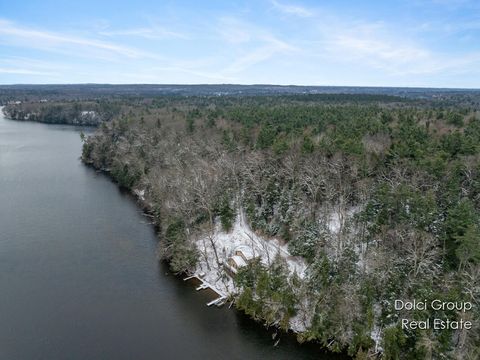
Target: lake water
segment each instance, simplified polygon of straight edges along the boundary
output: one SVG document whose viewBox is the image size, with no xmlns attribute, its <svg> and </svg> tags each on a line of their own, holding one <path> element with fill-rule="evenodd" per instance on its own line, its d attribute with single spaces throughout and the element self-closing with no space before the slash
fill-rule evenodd
<svg viewBox="0 0 480 360">
<path fill-rule="evenodd" d="M 232 309 L 205 306 L 210 294 L 195 291 L 194 286 L 169 273 L 167 267 L 156 260 L 156 234 L 130 196 L 121 192 L 107 177 L 83 165 L 79 159 L 81 148 L 79 130 L 73 127 L 10 121 L 0 116 L 0 359 L 220 359 L 337 359 L 334 355 L 321 353 L 316 345 L 298 345 L 294 338 L 282 334 L 278 347 L 273 347 L 272 332 Z"/>
</svg>

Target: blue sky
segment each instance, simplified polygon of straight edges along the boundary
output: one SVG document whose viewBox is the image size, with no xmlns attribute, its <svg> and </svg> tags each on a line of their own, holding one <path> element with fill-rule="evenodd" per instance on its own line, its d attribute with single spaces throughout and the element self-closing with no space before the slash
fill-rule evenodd
<svg viewBox="0 0 480 360">
<path fill-rule="evenodd" d="M 128 1 L 92 0 L 74 1 L 14 1 L 0 0 L 0 83 L 172 83 L 187 84 L 210 83 L 385 86 L 411 86 L 480 88 L 480 0 L 327 1 L 287 0 L 225 1 Z"/>
</svg>

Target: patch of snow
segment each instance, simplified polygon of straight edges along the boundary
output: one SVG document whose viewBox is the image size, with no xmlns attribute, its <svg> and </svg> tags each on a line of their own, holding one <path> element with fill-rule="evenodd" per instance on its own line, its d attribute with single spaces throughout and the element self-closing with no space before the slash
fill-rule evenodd
<svg viewBox="0 0 480 360">
<path fill-rule="evenodd" d="M 311 326 L 314 314 L 314 312 L 310 307 L 308 298 L 304 297 L 300 303 L 300 308 L 295 316 L 290 319 L 290 326 L 291 330 L 297 333 L 305 332 Z"/>
<path fill-rule="evenodd" d="M 342 211 L 338 208 L 332 211 L 326 215 L 327 223 L 326 222 L 327 227 L 332 234 L 338 234 L 345 226 L 349 220 L 351 220 L 354 215 L 361 211 L 361 206 L 353 206 L 349 208 Z"/>
<path fill-rule="evenodd" d="M 370 336 L 375 343 L 375 351 L 376 353 L 381 352 L 383 352 L 383 348 L 381 347 L 382 337 L 382 328 L 375 324 L 371 332 Z M 381 313 L 381 305 L 377 303 L 376 302 L 373 306 L 373 311 L 375 318 L 379 317 Z"/>
<path fill-rule="evenodd" d="M 96 114 L 96 112 L 95 111 L 81 111 L 81 116 L 87 117 L 86 116 L 94 117 Z"/>
<path fill-rule="evenodd" d="M 297 333 L 305 332 L 308 328 L 308 327 L 305 320 L 305 313 L 301 312 L 299 312 L 296 316 L 290 319 L 289 325 L 291 330 Z"/>
<path fill-rule="evenodd" d="M 376 353 L 384 350 L 382 348 L 380 345 L 382 340 L 382 334 L 381 328 L 375 325 L 371 332 L 370 336 L 371 338 L 375 343 L 375 351 Z"/>
<path fill-rule="evenodd" d="M 340 218 L 340 214 L 337 212 L 333 211 L 330 215 L 327 225 L 327 226 L 331 233 L 337 233 L 341 230 L 342 224 L 342 222 Z"/>
<path fill-rule="evenodd" d="M 358 269 L 361 270 L 368 270 L 368 265 L 366 261 L 367 249 L 367 244 L 365 243 L 361 243 L 354 246 L 353 249 L 355 253 L 358 257 L 358 261 L 356 263 Z"/>
<path fill-rule="evenodd" d="M 145 201 L 145 196 L 144 198 L 145 192 L 144 188 L 143 190 L 138 189 L 134 189 L 133 192 L 140 200 Z"/>
</svg>

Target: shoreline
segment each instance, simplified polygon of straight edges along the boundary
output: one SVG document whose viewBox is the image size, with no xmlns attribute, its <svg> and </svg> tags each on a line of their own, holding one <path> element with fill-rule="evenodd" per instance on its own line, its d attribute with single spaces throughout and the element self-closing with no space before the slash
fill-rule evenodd
<svg viewBox="0 0 480 360">
<path fill-rule="evenodd" d="M 137 189 L 130 189 L 120 186 L 111 175 L 109 169 L 97 169 L 90 163 L 85 162 L 81 159 L 84 165 L 108 177 L 112 182 L 116 184 L 119 189 L 133 199 L 139 207 L 143 214 L 151 220 L 150 224 L 154 227 L 158 241 L 162 241 L 158 236 L 160 225 L 155 220 L 152 208 L 153 208 L 153 204 L 148 203 L 143 196 L 142 192 Z M 290 327 L 286 330 L 281 328 L 277 322 L 268 326 L 262 323 L 263 319 L 254 319 L 236 307 L 235 303 L 235 299 L 233 299 L 229 307 L 229 309 L 233 306 L 235 310 L 240 312 L 257 324 L 264 325 L 263 327 L 267 329 L 271 328 L 275 328 L 277 333 L 280 332 L 290 336 L 295 336 L 297 342 L 300 344 L 307 343 L 314 344 L 317 342 L 308 340 L 300 341 L 299 336 L 301 332 L 295 330 Z M 176 274 L 172 273 L 178 280 L 185 280 L 182 276 L 193 276 L 197 277 L 200 275 L 195 272 L 192 274 Z M 327 347 L 319 346 L 322 351 L 331 352 Z M 168 267 L 170 266 L 168 260 L 159 259 L 159 261 L 164 262 Z M 209 291 L 215 292 L 218 294 L 223 292 L 217 289 L 219 291 L 215 291 L 209 288 Z M 234 294 L 226 293 L 227 298 L 234 296 Z"/>
</svg>

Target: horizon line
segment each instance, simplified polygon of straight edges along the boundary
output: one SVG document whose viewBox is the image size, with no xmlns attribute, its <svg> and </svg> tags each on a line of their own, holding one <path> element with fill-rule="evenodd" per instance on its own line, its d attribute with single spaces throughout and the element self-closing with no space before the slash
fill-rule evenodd
<svg viewBox="0 0 480 360">
<path fill-rule="evenodd" d="M 104 83 L 86 82 L 84 83 L 18 83 L 0 84 L 0 87 L 27 86 L 90 86 L 94 85 L 113 86 L 193 86 L 241 86 L 248 87 L 263 86 L 286 87 L 296 87 L 319 88 L 367 88 L 382 89 L 386 88 L 395 89 L 420 89 L 443 90 L 459 90 L 480 91 L 480 87 L 449 87 L 413 86 L 374 85 L 316 85 L 294 84 L 283 84 L 253 83 L 249 84 L 233 83 L 188 83 L 184 84 L 180 83 Z"/>
</svg>

